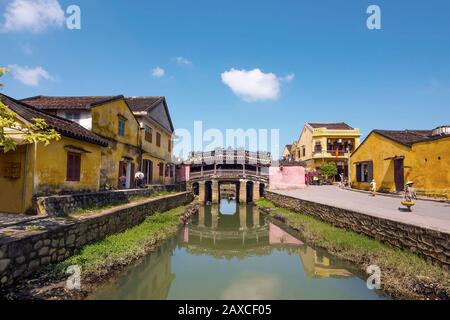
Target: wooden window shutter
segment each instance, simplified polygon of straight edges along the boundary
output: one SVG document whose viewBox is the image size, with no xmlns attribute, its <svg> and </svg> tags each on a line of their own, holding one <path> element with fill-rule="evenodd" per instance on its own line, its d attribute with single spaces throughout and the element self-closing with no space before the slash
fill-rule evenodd
<svg viewBox="0 0 450 320">
<path fill-rule="evenodd" d="M 81 175 L 81 156 L 80 154 L 72 153 L 68 153 L 67 158 L 67 172 L 66 176 L 67 176 L 66 180 L 69 181 L 80 181 Z"/>
<path fill-rule="evenodd" d="M 361 180 L 362 177 L 361 176 L 361 164 L 357 164 L 356 167 L 356 172 L 357 182 L 361 182 L 362 178 Z"/>
</svg>

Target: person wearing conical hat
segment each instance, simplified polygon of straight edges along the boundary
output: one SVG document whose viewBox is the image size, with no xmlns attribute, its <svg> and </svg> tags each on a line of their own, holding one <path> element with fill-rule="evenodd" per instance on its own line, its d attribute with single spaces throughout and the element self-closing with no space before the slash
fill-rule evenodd
<svg viewBox="0 0 450 320">
<path fill-rule="evenodd" d="M 404 197 L 406 202 L 413 202 L 414 199 L 417 199 L 416 191 L 413 186 L 414 182 L 412 181 L 408 181 L 406 184 L 404 192 Z"/>
</svg>

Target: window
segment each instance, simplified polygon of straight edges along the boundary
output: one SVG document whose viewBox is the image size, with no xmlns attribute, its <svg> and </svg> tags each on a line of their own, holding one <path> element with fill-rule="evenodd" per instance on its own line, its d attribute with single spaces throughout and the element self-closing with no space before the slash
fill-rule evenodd
<svg viewBox="0 0 450 320">
<path fill-rule="evenodd" d="M 66 112 L 65 114 L 65 118 L 68 120 L 79 123 L 80 121 L 80 117 L 81 117 L 79 112 Z"/>
<path fill-rule="evenodd" d="M 322 151 L 322 145 L 320 141 L 316 141 L 315 143 L 314 152 L 317 153 L 321 153 Z"/>
<path fill-rule="evenodd" d="M 304 158 L 306 155 L 306 148 L 304 147 L 302 147 L 302 154 Z"/>
<path fill-rule="evenodd" d="M 162 177 L 164 176 L 164 164 L 162 163 L 160 163 L 158 164 L 159 168 L 159 176 Z"/>
<path fill-rule="evenodd" d="M 76 153 L 71 153 L 70 151 L 67 156 L 67 181 L 80 181 L 81 161 L 81 155 Z"/>
<path fill-rule="evenodd" d="M 125 123 L 126 119 L 121 117 L 119 117 L 118 122 L 118 135 L 123 137 L 124 135 L 125 137 Z"/>
<path fill-rule="evenodd" d="M 372 181 L 373 177 L 373 162 L 369 161 L 371 162 L 367 162 L 359 163 L 356 166 L 356 174 L 357 182 L 365 182 L 367 183 Z"/>
<path fill-rule="evenodd" d="M 168 177 L 169 177 L 170 170 L 170 166 L 168 165 L 166 165 L 165 176 Z"/>
<path fill-rule="evenodd" d="M 152 128 L 148 126 L 145 126 L 145 139 L 147 142 L 152 143 Z"/>
<path fill-rule="evenodd" d="M 168 152 L 171 152 L 171 138 L 169 138 L 168 141 Z"/>
<path fill-rule="evenodd" d="M 156 143 L 157 147 L 161 147 L 161 135 L 158 131 L 156 135 Z"/>
</svg>

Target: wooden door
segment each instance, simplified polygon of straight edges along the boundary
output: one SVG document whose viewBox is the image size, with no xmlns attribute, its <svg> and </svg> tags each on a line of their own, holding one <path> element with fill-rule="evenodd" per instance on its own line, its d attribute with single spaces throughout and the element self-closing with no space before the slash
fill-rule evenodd
<svg viewBox="0 0 450 320">
<path fill-rule="evenodd" d="M 144 160 L 144 165 L 143 163 L 144 168 L 144 172 L 146 184 L 150 185 L 153 181 L 153 162 L 149 160 Z"/>
<path fill-rule="evenodd" d="M 134 188 L 136 187 L 135 174 L 135 164 L 133 163 L 131 163 L 130 178 L 130 188 Z"/>
<path fill-rule="evenodd" d="M 404 177 L 404 159 L 395 159 L 394 162 L 394 176 L 396 191 L 399 192 L 404 190 L 404 182 L 405 184 Z"/>
</svg>

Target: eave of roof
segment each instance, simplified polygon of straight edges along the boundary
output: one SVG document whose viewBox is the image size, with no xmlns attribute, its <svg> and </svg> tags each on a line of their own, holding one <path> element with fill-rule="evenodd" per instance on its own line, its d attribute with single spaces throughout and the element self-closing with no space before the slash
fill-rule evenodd
<svg viewBox="0 0 450 320">
<path fill-rule="evenodd" d="M 116 101 L 122 99 L 124 99 L 124 95 L 108 96 L 45 96 L 40 95 L 19 100 L 38 109 L 51 109 L 55 110 L 60 109 L 68 109 L 89 110 L 94 107 L 107 103 Z M 87 100 L 85 104 L 83 100 Z"/>
<path fill-rule="evenodd" d="M 64 136 L 102 146 L 107 146 L 108 142 L 94 133 L 88 130 L 76 123 L 66 119 L 53 115 L 48 114 L 32 106 L 3 94 L 0 94 L 1 100 L 14 112 L 27 121 L 31 122 L 33 118 L 40 118 L 46 121 L 48 127 L 55 130 Z"/>
</svg>

